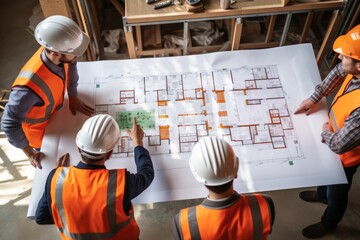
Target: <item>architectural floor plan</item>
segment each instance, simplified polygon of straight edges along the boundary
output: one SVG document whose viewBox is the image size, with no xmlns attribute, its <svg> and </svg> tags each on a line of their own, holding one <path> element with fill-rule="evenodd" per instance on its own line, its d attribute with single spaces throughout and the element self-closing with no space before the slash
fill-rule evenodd
<svg viewBox="0 0 360 240">
<path fill-rule="evenodd" d="M 125 129 L 132 127 L 132 120 L 134 116 L 145 131 L 144 145 L 152 155 L 167 154 L 177 155 L 190 152 L 199 139 L 205 136 L 217 135 L 227 140 L 237 152 L 242 152 L 241 161 L 249 163 L 255 163 L 265 161 L 288 160 L 290 165 L 295 160 L 303 157 L 301 150 L 286 102 L 286 96 L 279 77 L 276 64 L 265 66 L 245 66 L 234 69 L 223 69 L 206 72 L 192 72 L 172 75 L 144 76 L 96 78 L 94 83 L 95 89 L 95 105 L 96 113 L 108 113 L 114 116 L 123 132 L 121 140 L 115 149 L 113 157 L 128 157 L 132 155 L 133 149 L 130 138 L 125 134 Z"/>
</svg>

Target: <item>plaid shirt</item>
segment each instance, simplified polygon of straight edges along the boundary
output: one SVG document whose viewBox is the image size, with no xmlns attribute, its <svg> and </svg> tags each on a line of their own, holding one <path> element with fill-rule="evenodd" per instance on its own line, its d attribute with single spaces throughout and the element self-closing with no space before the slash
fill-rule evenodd
<svg viewBox="0 0 360 240">
<path fill-rule="evenodd" d="M 337 154 L 341 154 L 346 152 L 360 145 L 360 106 L 356 110 L 352 112 L 348 118 L 346 119 L 342 129 L 335 133 L 331 131 L 323 131 L 321 135 L 324 141 L 329 147 L 331 150 Z M 336 90 L 338 86 L 342 84 L 345 79 L 346 75 L 342 70 L 342 64 L 340 63 L 334 67 L 324 80 L 323 79 L 322 83 L 316 86 L 315 91 L 310 98 L 313 102 L 317 103 L 323 96 L 328 96 Z M 345 92 L 348 92 L 355 89 L 360 89 L 360 80 L 354 77 Z"/>
</svg>

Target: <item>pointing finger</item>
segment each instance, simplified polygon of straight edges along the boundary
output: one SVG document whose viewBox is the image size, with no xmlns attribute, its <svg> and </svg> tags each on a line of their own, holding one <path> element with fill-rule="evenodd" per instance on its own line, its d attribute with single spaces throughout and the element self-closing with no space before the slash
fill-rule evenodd
<svg viewBox="0 0 360 240">
<path fill-rule="evenodd" d="M 137 126 L 137 123 L 135 115 L 133 118 L 133 127 Z"/>
</svg>

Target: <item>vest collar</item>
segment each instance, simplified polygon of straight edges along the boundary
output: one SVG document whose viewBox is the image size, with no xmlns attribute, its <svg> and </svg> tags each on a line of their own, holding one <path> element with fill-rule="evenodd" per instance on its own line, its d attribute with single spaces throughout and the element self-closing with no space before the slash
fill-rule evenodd
<svg viewBox="0 0 360 240">
<path fill-rule="evenodd" d="M 64 68 L 63 64 L 59 65 L 56 65 L 49 60 L 46 55 L 46 50 L 44 49 L 41 54 L 41 58 L 46 67 L 52 72 L 59 76 L 63 79 L 64 79 Z"/>
<path fill-rule="evenodd" d="M 232 205 L 241 199 L 241 197 L 235 190 L 234 192 L 230 197 L 223 200 L 214 201 L 210 199 L 207 198 L 200 204 L 204 207 L 212 209 L 221 209 L 226 208 Z"/>
<path fill-rule="evenodd" d="M 107 168 L 103 165 L 97 165 L 87 164 L 80 161 L 76 166 L 76 168 L 83 169 L 105 169 Z"/>
</svg>

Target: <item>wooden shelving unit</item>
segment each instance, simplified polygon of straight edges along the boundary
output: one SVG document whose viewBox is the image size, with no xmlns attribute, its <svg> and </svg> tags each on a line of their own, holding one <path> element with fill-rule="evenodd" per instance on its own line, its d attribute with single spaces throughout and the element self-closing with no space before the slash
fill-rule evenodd
<svg viewBox="0 0 360 240">
<path fill-rule="evenodd" d="M 193 47 L 188 43 L 189 29 L 189 23 L 199 21 L 227 20 L 231 22 L 231 31 L 229 39 L 231 45 L 229 50 L 233 50 L 282 46 L 286 44 L 286 40 L 292 17 L 296 14 L 306 14 L 307 16 L 300 36 L 299 43 L 305 43 L 315 16 L 319 12 L 330 11 L 332 15 L 326 28 L 324 38 L 317 54 L 317 60 L 319 64 L 324 58 L 325 51 L 332 43 L 329 42 L 339 24 L 341 17 L 340 12 L 344 5 L 344 0 L 334 0 L 309 3 L 300 3 L 290 2 L 284 6 L 284 2 L 280 0 L 240 2 L 232 4 L 230 9 L 225 10 L 219 9 L 219 1 L 215 0 L 211 0 L 203 1 L 205 10 L 197 13 L 190 13 L 181 5 L 176 5 L 158 10 L 154 10 L 152 6 L 143 1 L 139 1 L 125 0 L 126 9 L 123 20 L 129 53 L 130 58 L 134 58 L 167 52 L 175 52 L 184 55 L 204 51 L 217 51 L 220 46 Z M 184 45 L 182 49 L 168 49 L 162 48 L 149 50 L 149 52 L 142 47 L 141 27 L 148 25 L 162 25 L 171 23 L 179 23 L 183 24 L 183 33 Z M 263 16 L 267 18 L 266 35 L 263 42 L 241 43 L 244 21 L 246 18 Z M 276 21 L 279 16 L 285 16 L 286 19 L 283 25 L 282 35 L 280 40 L 274 40 L 273 35 Z"/>
</svg>

